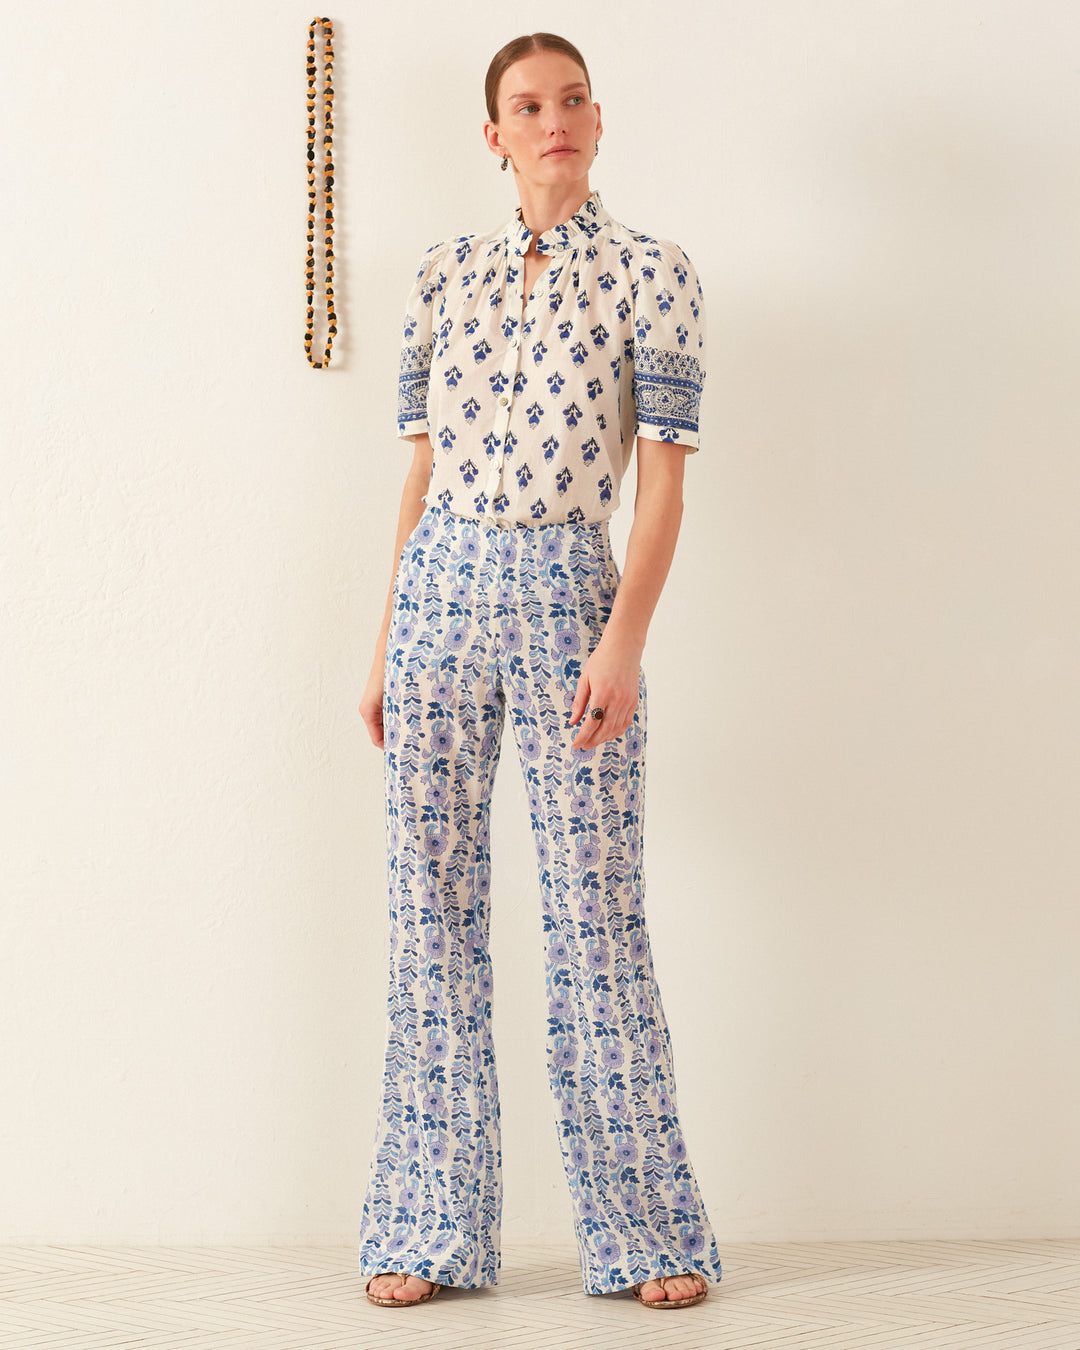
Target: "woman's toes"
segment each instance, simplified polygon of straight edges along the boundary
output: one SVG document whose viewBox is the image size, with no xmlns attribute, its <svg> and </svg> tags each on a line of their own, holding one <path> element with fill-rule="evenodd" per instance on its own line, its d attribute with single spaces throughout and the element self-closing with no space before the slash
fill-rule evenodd
<svg viewBox="0 0 1080 1350">
<path fill-rule="evenodd" d="M 675 1300 L 690 1297 L 702 1291 L 700 1282 L 690 1275 L 683 1275 L 667 1281 L 665 1286 L 669 1300 Z"/>
<path fill-rule="evenodd" d="M 702 1292 L 703 1282 L 699 1277 L 687 1274 L 674 1277 L 665 1277 L 663 1286 L 658 1280 L 649 1280 L 642 1285 L 640 1292 L 642 1299 L 651 1302 L 658 1302 L 666 1298 L 669 1301 L 677 1301 Z"/>
</svg>

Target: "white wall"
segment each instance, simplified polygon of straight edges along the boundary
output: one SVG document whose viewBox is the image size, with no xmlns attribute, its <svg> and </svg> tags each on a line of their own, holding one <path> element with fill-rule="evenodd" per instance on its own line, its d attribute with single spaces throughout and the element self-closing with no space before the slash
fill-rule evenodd
<svg viewBox="0 0 1080 1350">
<path fill-rule="evenodd" d="M 356 1237 L 381 1073 L 386 945 L 381 764 L 356 711 L 385 597 L 406 448 L 393 435 L 397 345 L 404 292 L 429 243 L 505 220 L 517 199 L 481 140 L 483 74 L 496 48 L 534 24 L 563 32 L 584 49 L 607 126 L 592 182 L 618 220 L 679 240 L 699 267 L 709 308 L 710 358 L 702 452 L 688 464 L 684 536 L 649 638 L 648 911 L 692 1158 L 720 1241 L 1080 1235 L 1078 657 L 1080 71 L 1071 1 L 771 0 L 662 8 L 635 0 L 527 12 L 488 1 L 342 8 L 335 19 L 339 334 L 330 371 L 312 372 L 304 359 L 304 47 L 311 10 L 285 3 L 55 4 L 7 12 L 0 47 L 3 208 L 0 457 L 3 890 L 0 1241 L 351 1243 Z M 494 938 L 508 1239 L 573 1240 L 546 1081 L 537 889 L 518 768 L 506 742 L 496 800 Z M 623 548 L 633 497 L 612 528 Z"/>
</svg>

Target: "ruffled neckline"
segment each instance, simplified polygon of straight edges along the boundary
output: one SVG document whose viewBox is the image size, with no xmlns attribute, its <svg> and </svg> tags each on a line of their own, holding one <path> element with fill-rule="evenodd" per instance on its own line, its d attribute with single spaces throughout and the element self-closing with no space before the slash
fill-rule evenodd
<svg viewBox="0 0 1080 1350">
<path fill-rule="evenodd" d="M 612 218 L 603 206 L 598 190 L 594 190 L 591 194 L 567 221 L 558 224 L 538 236 L 536 245 L 538 253 L 545 254 L 561 252 L 574 247 L 584 238 L 592 238 Z M 522 221 L 522 209 L 519 203 L 506 230 L 508 250 L 522 256 L 528 251 L 534 234 Z"/>
</svg>

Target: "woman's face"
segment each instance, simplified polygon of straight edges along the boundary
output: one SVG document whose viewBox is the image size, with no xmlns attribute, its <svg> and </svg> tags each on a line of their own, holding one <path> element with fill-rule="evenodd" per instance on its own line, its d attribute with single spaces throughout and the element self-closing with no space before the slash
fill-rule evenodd
<svg viewBox="0 0 1080 1350">
<path fill-rule="evenodd" d="M 595 156 L 595 145 L 602 131 L 599 105 L 591 101 L 583 70 L 574 60 L 562 52 L 538 51 L 521 58 L 505 71 L 497 92 L 498 123 L 484 122 L 485 135 L 490 147 L 500 158 L 508 154 L 515 172 L 538 184 L 553 185 L 585 178 Z"/>
</svg>

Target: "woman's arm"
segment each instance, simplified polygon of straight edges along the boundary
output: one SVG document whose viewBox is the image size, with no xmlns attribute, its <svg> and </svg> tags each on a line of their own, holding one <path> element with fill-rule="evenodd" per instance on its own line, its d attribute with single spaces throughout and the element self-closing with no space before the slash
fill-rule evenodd
<svg viewBox="0 0 1080 1350">
<path fill-rule="evenodd" d="M 430 481 L 433 452 L 428 433 L 420 433 L 415 436 L 413 459 L 402 492 L 390 585 L 371 670 L 359 707 L 373 744 L 380 748 L 384 746 L 382 712 L 385 654 L 391 618 L 394 581 L 398 562 L 407 539 L 420 520 L 425 509 L 423 497 Z"/>
<path fill-rule="evenodd" d="M 637 441 L 637 485 L 633 525 L 628 539 L 625 564 L 614 605 L 603 634 L 582 670 L 570 716 L 570 726 L 577 724 L 590 704 L 606 710 L 602 721 L 589 717 L 573 742 L 575 748 L 587 748 L 620 735 L 631 725 L 638 698 L 640 664 L 649 624 L 669 571 L 684 511 L 682 492 L 686 453 L 684 446 L 639 437 Z"/>
</svg>

